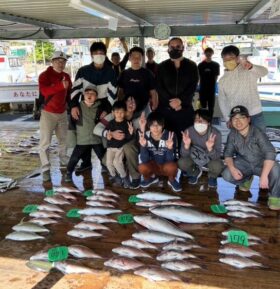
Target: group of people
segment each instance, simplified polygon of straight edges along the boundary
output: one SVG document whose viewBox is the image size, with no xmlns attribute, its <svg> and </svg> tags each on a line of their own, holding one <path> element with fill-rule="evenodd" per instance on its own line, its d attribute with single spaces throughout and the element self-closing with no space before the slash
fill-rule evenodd
<svg viewBox="0 0 280 289">
<path fill-rule="evenodd" d="M 276 156 L 275 150 L 265 134 L 265 125 L 257 88 L 257 79 L 267 74 L 267 69 L 240 59 L 238 48 L 231 45 L 224 48 L 221 54 L 225 68 L 225 73 L 219 81 L 219 93 L 218 100 L 224 118 L 227 122 L 230 132 L 224 152 L 224 162 L 222 156 L 222 146 L 221 133 L 212 125 L 215 97 L 215 87 L 219 72 L 219 65 L 211 59 L 214 52 L 211 48 L 205 49 L 205 60 L 197 66 L 194 62 L 183 56 L 184 46 L 182 39 L 174 36 L 168 43 L 168 59 L 159 64 L 154 62 L 155 51 L 151 48 L 146 51 L 148 61 L 143 68 L 144 49 L 137 47 L 131 48 L 121 63 L 119 56 L 113 54 L 110 62 L 106 55 L 107 51 L 105 43 L 95 41 L 90 48 L 93 63 L 79 68 L 73 85 L 68 74 L 64 72 L 67 56 L 62 52 L 58 51 L 54 53 L 51 66 L 39 76 L 39 89 L 44 98 L 44 103 L 40 120 L 40 153 L 43 181 L 51 181 L 50 164 L 48 153 L 53 131 L 57 134 L 61 166 L 67 166 L 64 182 L 71 182 L 73 173 L 92 169 L 91 154 L 92 148 L 104 168 L 108 171 L 112 185 L 131 189 L 146 188 L 158 182 L 160 176 L 168 177 L 167 183 L 173 191 L 180 192 L 182 188 L 178 170 L 182 172 L 181 177 L 188 177 L 188 184 L 195 185 L 202 174 L 203 168 L 208 169 L 208 187 L 217 188 L 217 179 L 221 174 L 224 179 L 238 186 L 240 190 L 249 190 L 253 175 L 260 176 L 259 188 L 269 190 L 269 208 L 276 210 L 280 210 L 280 167 L 275 160 Z M 69 128 L 76 132 L 76 145 L 69 160 L 66 156 L 67 106 L 70 113 Z M 199 82 L 201 109 L 193 110 L 193 98 Z M 126 70 L 123 63 L 129 60 L 132 65 Z M 76 167 L 81 159 L 81 166 Z"/>
</svg>

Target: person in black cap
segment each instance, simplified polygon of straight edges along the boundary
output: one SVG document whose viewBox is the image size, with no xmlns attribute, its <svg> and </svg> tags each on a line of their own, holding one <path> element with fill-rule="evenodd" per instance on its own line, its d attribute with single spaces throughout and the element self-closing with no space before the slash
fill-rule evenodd
<svg viewBox="0 0 280 289">
<path fill-rule="evenodd" d="M 274 147 L 270 142 L 266 134 L 256 127 L 250 124 L 250 116 L 247 108 L 240 105 L 232 108 L 230 112 L 230 120 L 232 128 L 227 140 L 227 142 L 224 153 L 225 162 L 228 167 L 223 171 L 222 175 L 225 180 L 238 186 L 243 185 L 251 179 L 254 174 L 260 177 L 259 184 L 260 189 L 268 189 L 270 193 L 269 194 L 268 205 L 271 210 L 280 210 L 280 168 L 279 163 L 275 162 L 276 154 Z"/>
</svg>

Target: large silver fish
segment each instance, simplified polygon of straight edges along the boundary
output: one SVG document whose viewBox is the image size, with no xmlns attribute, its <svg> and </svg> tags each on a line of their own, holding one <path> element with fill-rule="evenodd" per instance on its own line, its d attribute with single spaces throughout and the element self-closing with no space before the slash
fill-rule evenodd
<svg viewBox="0 0 280 289">
<path fill-rule="evenodd" d="M 70 205 L 71 203 L 66 199 L 58 195 L 53 195 L 55 196 L 49 196 L 44 198 L 44 202 L 45 201 L 51 204 L 62 205 Z"/>
<path fill-rule="evenodd" d="M 93 230 L 109 230 L 111 229 L 106 226 L 101 224 L 91 222 L 87 222 L 83 221 L 84 222 L 81 222 L 75 225 L 74 228 L 83 229 L 92 231 Z"/>
<path fill-rule="evenodd" d="M 76 274 L 93 273 L 97 273 L 97 271 L 93 269 L 80 265 L 70 263 L 66 261 L 62 261 L 64 262 L 54 262 L 54 267 L 60 271 L 65 274 Z"/>
<path fill-rule="evenodd" d="M 159 204 L 163 206 L 166 205 L 173 205 L 185 207 L 189 207 L 193 206 L 193 204 L 185 202 L 186 201 L 176 200 L 170 200 L 166 201 L 163 201 Z"/>
<path fill-rule="evenodd" d="M 160 232 L 148 230 L 143 230 L 145 231 L 136 232 L 132 234 L 133 237 L 137 239 L 153 243 L 164 243 L 169 242 L 175 240 L 182 240 L 182 238 L 179 238 L 176 236 Z M 183 240 L 184 242 L 184 239 Z"/>
<path fill-rule="evenodd" d="M 102 258 L 102 257 L 94 252 L 89 248 L 85 246 L 81 245 L 70 245 L 69 247 L 68 245 L 68 250 L 71 255 L 77 258 L 93 258 L 97 259 Z"/>
<path fill-rule="evenodd" d="M 72 187 L 57 187 L 52 189 L 55 190 L 53 191 L 60 193 L 81 193 L 80 190 L 77 189 Z"/>
<path fill-rule="evenodd" d="M 33 270 L 35 270 L 41 272 L 48 272 L 52 269 L 53 265 L 51 262 L 38 260 L 31 260 L 26 263 L 26 266 Z"/>
<path fill-rule="evenodd" d="M 135 195 L 139 198 L 143 200 L 156 201 L 162 201 L 174 199 L 181 199 L 179 198 L 181 197 L 172 195 L 159 192 L 142 192 L 142 193 Z"/>
<path fill-rule="evenodd" d="M 251 207 L 236 205 L 229 205 L 231 206 L 226 206 L 226 209 L 229 211 L 239 211 L 249 213 L 253 213 L 262 215 L 262 213 L 261 213 L 257 210 Z"/>
<path fill-rule="evenodd" d="M 175 280 L 180 281 L 180 279 L 178 276 L 171 272 L 160 268 L 159 267 L 147 266 L 146 267 L 142 267 L 134 271 L 134 274 L 149 279 L 147 280 L 156 281 L 170 281 Z"/>
<path fill-rule="evenodd" d="M 176 222 L 189 223 L 226 223 L 229 221 L 226 219 L 222 218 L 195 210 L 191 208 L 178 206 L 159 206 L 161 207 L 150 208 L 149 210 L 154 214 L 159 216 Z"/>
<path fill-rule="evenodd" d="M 101 223 L 117 223 L 117 220 L 114 219 L 108 216 L 101 216 L 97 215 L 93 215 L 91 216 L 87 216 L 83 217 L 83 220 L 85 221 L 97 223 L 103 224 Z"/>
<path fill-rule="evenodd" d="M 128 246 L 140 249 L 149 249 L 158 250 L 158 248 L 154 245 L 148 242 L 141 240 L 134 239 L 130 239 L 128 240 L 122 241 L 121 244 L 125 246 Z"/>
<path fill-rule="evenodd" d="M 230 199 L 232 200 L 228 200 L 222 203 L 226 206 L 238 205 L 243 206 L 255 207 L 259 206 L 255 203 L 254 203 L 240 200 Z"/>
<path fill-rule="evenodd" d="M 79 214 L 84 215 L 105 215 L 114 214 L 122 212 L 121 210 L 117 209 L 110 208 L 104 207 L 87 207 L 84 209 L 82 209 L 78 211 Z"/>
<path fill-rule="evenodd" d="M 196 244 L 188 244 L 180 242 L 178 242 L 174 241 L 162 247 L 163 250 L 168 250 L 183 251 L 187 251 L 193 249 L 200 248 L 202 247 Z"/>
<path fill-rule="evenodd" d="M 100 206 L 101 207 L 109 207 L 114 208 L 114 205 L 108 202 L 100 201 L 88 201 L 87 200 L 86 205 L 96 207 Z"/>
<path fill-rule="evenodd" d="M 235 255 L 243 257 L 248 257 L 257 256 L 261 257 L 261 254 L 258 252 L 247 247 L 235 244 L 228 244 L 223 247 L 219 249 L 219 252 L 226 255 Z"/>
<path fill-rule="evenodd" d="M 87 197 L 87 200 L 90 201 L 101 201 L 115 203 L 118 201 L 115 198 L 101 195 L 95 195 Z"/>
<path fill-rule="evenodd" d="M 248 213 L 239 211 L 230 211 L 226 213 L 228 214 L 227 215 L 231 217 L 246 219 L 247 218 L 259 218 L 259 215 L 256 215 L 252 213 Z"/>
<path fill-rule="evenodd" d="M 260 263 L 256 262 L 248 258 L 237 256 L 228 256 L 226 257 L 218 259 L 221 261 L 219 262 L 221 262 L 229 265 L 234 267 L 242 269 L 242 268 L 257 267 L 265 267 Z"/>
<path fill-rule="evenodd" d="M 139 216 L 134 216 L 134 220 L 139 224 L 147 228 L 147 229 L 161 232 L 173 235 L 184 238 L 194 239 L 195 238 L 191 235 L 181 230 L 175 225 L 168 221 L 159 217 L 150 215 L 137 215 Z"/>
<path fill-rule="evenodd" d="M 134 258 L 132 257 L 135 257 L 152 258 L 151 255 L 145 252 L 140 249 L 130 247 L 126 246 L 119 246 L 121 247 L 114 248 L 113 247 L 112 252 L 119 254 L 121 256 Z"/>
<path fill-rule="evenodd" d="M 83 238 L 96 237 L 102 237 L 102 234 L 98 233 L 94 231 L 85 230 L 81 229 L 74 229 L 69 231 L 68 230 L 67 235 L 79 238 Z"/>
<path fill-rule="evenodd" d="M 186 252 L 180 251 L 175 251 L 172 250 L 168 251 L 163 251 L 159 254 L 157 255 L 156 259 L 159 261 L 165 261 L 180 260 L 192 258 L 197 258 L 194 255 Z"/>
<path fill-rule="evenodd" d="M 59 212 L 63 212 L 62 213 L 65 211 L 56 205 L 52 204 L 42 204 L 38 206 L 38 210 L 45 211 Z"/>
<path fill-rule="evenodd" d="M 247 233 L 248 240 L 260 242 L 262 243 L 263 242 L 262 239 L 254 235 L 250 234 Z M 239 230 L 237 229 L 232 229 L 222 232 L 222 235 L 227 237 L 229 232 L 233 230 Z"/>
<path fill-rule="evenodd" d="M 28 241 L 40 239 L 45 239 L 44 237 L 36 234 L 37 233 L 27 232 L 23 232 L 19 231 L 19 232 L 16 231 L 9 234 L 4 238 L 7 239 L 18 241 Z"/>
<path fill-rule="evenodd" d="M 12 227 L 12 228 L 14 231 L 25 232 L 30 232 L 39 233 L 48 232 L 50 231 L 46 228 L 40 225 L 30 222 L 22 222 L 18 224 Z"/>
<path fill-rule="evenodd" d="M 174 261 L 170 261 L 162 263 L 161 266 L 162 267 L 166 269 L 172 270 L 173 271 L 177 271 L 181 272 L 190 270 L 195 269 L 200 269 L 202 268 L 198 265 L 193 263 L 186 260 L 172 260 Z"/>
<path fill-rule="evenodd" d="M 57 221 L 49 218 L 32 218 L 34 219 L 30 219 L 28 222 L 34 223 L 38 224 L 42 226 L 50 224 L 54 224 L 58 222 Z"/>
<path fill-rule="evenodd" d="M 31 217 L 38 218 L 62 218 L 62 216 L 56 213 L 48 211 L 34 211 L 36 212 L 32 212 L 28 215 Z"/>
<path fill-rule="evenodd" d="M 161 204 L 161 202 L 153 201 L 139 201 L 141 202 L 137 202 L 136 205 L 136 206 L 148 208 L 157 206 Z"/>
<path fill-rule="evenodd" d="M 105 266 L 111 267 L 120 271 L 124 271 L 137 269 L 138 268 L 143 266 L 145 265 L 141 262 L 135 259 L 122 256 L 118 256 L 120 257 L 114 257 L 110 259 L 105 262 L 104 263 Z"/>
</svg>

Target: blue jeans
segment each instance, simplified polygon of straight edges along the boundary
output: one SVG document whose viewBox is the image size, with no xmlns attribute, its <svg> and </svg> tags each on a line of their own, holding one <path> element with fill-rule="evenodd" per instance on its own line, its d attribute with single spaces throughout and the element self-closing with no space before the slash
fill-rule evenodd
<svg viewBox="0 0 280 289">
<path fill-rule="evenodd" d="M 231 173 L 228 168 L 225 169 L 222 174 L 223 178 L 227 181 L 236 185 L 239 185 L 243 183 L 249 179 L 252 175 L 255 175 L 260 176 L 262 171 L 263 165 L 263 161 L 258 165 L 253 165 L 241 158 L 237 157 L 234 161 L 234 166 L 241 171 L 242 175 L 243 175 L 243 179 L 239 180 L 240 181 L 235 180 L 231 174 Z M 280 197 L 280 167 L 279 165 L 276 161 L 270 172 L 268 176 L 268 180 L 269 186 L 270 196 L 275 197 Z"/>
<path fill-rule="evenodd" d="M 259 113 L 250 117 L 251 119 L 251 124 L 255 126 L 256 127 L 258 127 L 261 131 L 265 133 L 266 131 L 266 127 L 264 117 L 262 112 L 260 113 Z"/>
</svg>

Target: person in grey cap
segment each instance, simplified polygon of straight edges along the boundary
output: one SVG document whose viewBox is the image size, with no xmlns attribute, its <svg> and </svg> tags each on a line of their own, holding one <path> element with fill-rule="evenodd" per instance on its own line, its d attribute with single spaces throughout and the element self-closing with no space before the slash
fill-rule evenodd
<svg viewBox="0 0 280 289">
<path fill-rule="evenodd" d="M 66 137 L 68 121 L 67 120 L 67 104 L 70 99 L 70 94 L 72 83 L 69 74 L 65 73 L 64 71 L 67 59 L 67 57 L 65 53 L 61 51 L 55 51 L 51 59 L 52 66 L 50 66 L 43 72 L 39 75 L 39 89 L 40 95 L 43 99 L 40 121 L 40 157 L 43 181 L 46 182 L 51 180 L 50 170 L 51 166 L 49 158 L 49 149 L 53 133 L 55 132 L 58 142 L 58 150 L 61 166 L 66 166 L 68 161 L 66 154 Z"/>
<path fill-rule="evenodd" d="M 271 210 L 280 210 L 280 165 L 275 161 L 276 155 L 275 149 L 268 139 L 268 137 L 258 128 L 250 124 L 250 118 L 248 110 L 246 107 L 239 105 L 232 108 L 229 116 L 232 128 L 227 140 L 227 142 L 224 153 L 225 162 L 228 167 L 223 171 L 222 175 L 225 180 L 238 186 L 242 185 L 254 175 L 260 176 L 259 183 L 260 189 L 268 189 L 270 193 L 269 194 L 268 205 Z"/>
<path fill-rule="evenodd" d="M 72 182 L 72 174 L 74 170 L 80 159 L 82 159 L 83 163 L 83 170 L 87 170 L 92 169 L 91 158 L 91 154 L 92 148 L 101 161 L 103 154 L 104 149 L 101 140 L 101 138 L 93 134 L 94 128 L 99 119 L 101 112 L 101 101 L 98 97 L 97 87 L 92 84 L 88 84 L 84 89 L 83 96 L 84 100 L 80 102 L 79 107 L 79 120 L 72 120 L 75 122 L 75 126 L 77 139 L 77 143 L 73 151 L 67 166 L 67 170 L 65 178 L 65 182 Z"/>
</svg>

